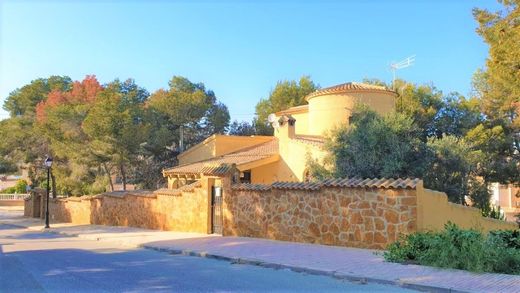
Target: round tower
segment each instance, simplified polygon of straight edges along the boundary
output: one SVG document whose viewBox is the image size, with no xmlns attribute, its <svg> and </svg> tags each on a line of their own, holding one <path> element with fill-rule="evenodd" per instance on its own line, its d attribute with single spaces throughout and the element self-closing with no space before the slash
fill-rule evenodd
<svg viewBox="0 0 520 293">
<path fill-rule="evenodd" d="M 352 112 L 357 104 L 365 104 L 371 109 L 382 115 L 383 115 L 395 110 L 395 100 L 397 93 L 381 86 L 370 85 L 361 83 L 350 82 L 318 90 L 310 94 L 306 98 L 308 105 L 308 119 L 309 134 L 314 135 L 323 135 L 328 131 L 341 124 L 348 124 Z"/>
</svg>

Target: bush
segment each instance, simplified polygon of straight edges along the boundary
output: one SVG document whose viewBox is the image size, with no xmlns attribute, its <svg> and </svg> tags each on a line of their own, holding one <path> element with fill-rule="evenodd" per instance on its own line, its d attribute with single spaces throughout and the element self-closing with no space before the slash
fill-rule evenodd
<svg viewBox="0 0 520 293">
<path fill-rule="evenodd" d="M 486 236 L 475 230 L 464 230 L 449 222 L 442 232 L 419 232 L 401 237 L 398 241 L 390 245 L 384 254 L 385 260 L 394 262 L 413 263 L 432 266 L 467 270 L 477 272 L 488 272 L 512 274 L 520 274 L 520 239 L 518 231 L 492 231 Z"/>
<path fill-rule="evenodd" d="M 8 194 L 12 194 L 16 193 L 16 190 L 14 186 L 13 187 L 9 187 L 1 191 L 0 193 Z"/>
<path fill-rule="evenodd" d="M 26 180 L 21 179 L 17 181 L 14 187 L 17 194 L 18 193 L 26 193 L 26 188 L 28 184 Z"/>
<path fill-rule="evenodd" d="M 10 187 L 3 190 L 0 192 L 3 193 L 11 194 L 18 193 L 26 193 L 26 187 L 28 184 L 25 180 L 21 179 L 16 182 L 15 186 Z"/>
<path fill-rule="evenodd" d="M 495 238 L 496 238 L 495 241 L 503 241 L 503 242 L 507 247 L 512 248 L 519 249 L 520 251 L 520 230 L 500 230 L 496 231 L 491 231 L 489 235 L 490 237 Z"/>
<path fill-rule="evenodd" d="M 388 261 L 396 262 L 413 263 L 419 263 L 419 258 L 429 249 L 430 245 L 430 241 L 433 236 L 432 232 L 420 232 L 411 234 L 406 237 L 403 237 L 398 241 L 394 243 L 389 246 L 387 252 L 384 253 L 385 259 Z"/>
<path fill-rule="evenodd" d="M 484 217 L 487 217 L 500 220 L 505 221 L 505 215 L 502 213 L 501 208 L 500 206 L 494 207 L 496 206 L 489 206 L 487 207 L 483 207 L 481 212 Z"/>
</svg>

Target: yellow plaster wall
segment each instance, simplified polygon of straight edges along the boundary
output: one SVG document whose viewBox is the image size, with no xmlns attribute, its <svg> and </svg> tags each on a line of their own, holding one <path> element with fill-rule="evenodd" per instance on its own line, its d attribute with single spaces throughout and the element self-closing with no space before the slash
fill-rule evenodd
<svg viewBox="0 0 520 293">
<path fill-rule="evenodd" d="M 289 140 L 281 138 L 279 150 L 280 152 L 280 161 L 277 167 L 277 181 L 303 181 L 304 177 L 304 173 L 307 167 L 307 158 L 310 157 L 321 161 L 326 156 L 326 152 L 318 146 L 309 144 L 295 140 Z"/>
<path fill-rule="evenodd" d="M 307 157 L 310 155 L 313 159 L 323 160 L 325 153 L 320 147 L 293 140 L 285 139 L 281 138 L 279 143 L 280 149 L 280 158 L 278 161 L 251 169 L 251 182 L 255 184 L 269 184 L 276 181 L 294 182 L 303 181 L 304 179 L 304 174 L 307 167 Z"/>
<path fill-rule="evenodd" d="M 274 162 L 269 164 L 268 164 L 251 169 L 251 183 L 256 184 L 269 184 L 275 181 L 277 181 L 277 177 L 276 175 L 278 168 L 278 166 L 279 162 Z"/>
<path fill-rule="evenodd" d="M 279 161 L 268 164 L 251 169 L 251 183 L 256 184 L 270 184 L 277 181 L 298 181 L 298 177 L 281 157 Z"/>
<path fill-rule="evenodd" d="M 355 93 L 328 95 L 317 96 L 309 99 L 308 133 L 301 134 L 321 135 L 340 124 L 348 123 L 348 119 L 357 103 L 361 103 L 366 105 L 380 114 L 387 114 L 395 109 L 395 95 L 392 93 L 377 92 L 379 93 Z"/>
<path fill-rule="evenodd" d="M 250 147 L 267 142 L 272 140 L 274 138 L 271 136 L 238 136 L 218 135 L 216 141 L 217 141 L 216 146 L 216 156 L 221 156 L 227 154 L 246 148 Z"/>
<path fill-rule="evenodd" d="M 449 221 L 464 229 L 474 228 L 486 232 L 491 230 L 510 229 L 517 229 L 516 223 L 502 221 L 483 217 L 478 209 L 449 202 L 447 196 L 444 192 L 439 192 L 423 188 L 422 181 L 417 187 L 417 231 L 439 231 L 444 229 L 444 225 Z"/>
<path fill-rule="evenodd" d="M 295 129 L 295 133 L 298 134 L 308 134 L 309 131 L 308 126 L 308 121 L 309 117 L 308 113 L 300 113 L 296 114 L 292 114 L 292 116 L 295 120 L 296 118 Z"/>
<path fill-rule="evenodd" d="M 182 153 L 177 156 L 179 161 L 179 165 L 189 164 L 190 163 L 199 161 L 209 159 L 216 156 L 216 135 L 212 135 L 206 139 L 202 142 L 194 146 Z"/>
</svg>

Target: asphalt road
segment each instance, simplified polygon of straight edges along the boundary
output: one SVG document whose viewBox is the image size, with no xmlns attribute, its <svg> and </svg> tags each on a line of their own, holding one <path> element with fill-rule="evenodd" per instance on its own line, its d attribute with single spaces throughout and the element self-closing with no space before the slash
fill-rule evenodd
<svg viewBox="0 0 520 293">
<path fill-rule="evenodd" d="M 114 243 L 94 241 L 42 232 L 31 231 L 13 226 L 0 224 L 0 292 L 135 292 L 152 291 L 175 292 L 393 292 L 412 292 L 403 288 L 373 284 L 359 284 L 324 276 L 311 275 L 284 270 L 278 270 L 247 265 L 233 264 L 226 261 L 170 254 L 142 249 L 132 249 L 119 247 Z"/>
</svg>

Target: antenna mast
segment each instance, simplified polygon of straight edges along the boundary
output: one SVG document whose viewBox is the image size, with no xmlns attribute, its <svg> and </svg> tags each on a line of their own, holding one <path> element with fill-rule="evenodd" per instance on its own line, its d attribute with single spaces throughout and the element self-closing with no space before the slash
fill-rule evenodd
<svg viewBox="0 0 520 293">
<path fill-rule="evenodd" d="M 392 71 L 393 74 L 392 87 L 394 91 L 395 89 L 396 71 L 400 69 L 403 69 L 408 67 L 414 64 L 416 55 L 412 55 L 403 60 L 399 62 L 395 62 L 391 63 L 390 67 Z"/>
</svg>

